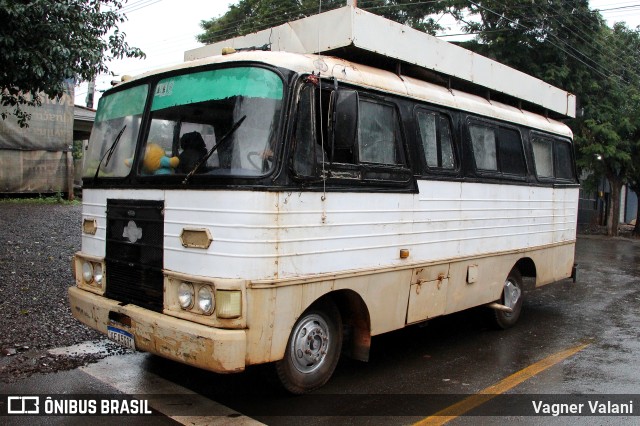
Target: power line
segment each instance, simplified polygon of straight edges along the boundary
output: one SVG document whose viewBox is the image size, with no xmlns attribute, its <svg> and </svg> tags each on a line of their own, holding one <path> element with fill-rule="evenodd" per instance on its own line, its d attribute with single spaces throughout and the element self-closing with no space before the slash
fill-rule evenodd
<svg viewBox="0 0 640 426">
<path fill-rule="evenodd" d="M 589 33 L 579 26 L 577 25 L 572 25 L 568 22 L 563 22 L 561 25 L 577 36 L 587 46 L 593 48 L 594 45 L 599 48 L 594 49 L 604 57 L 609 56 L 608 53 L 615 54 L 617 59 L 616 63 L 623 63 L 624 67 L 627 72 L 635 72 L 634 66 L 640 65 L 640 63 L 637 58 L 626 49 L 621 46 L 618 47 L 602 42 L 599 36 L 593 33 Z M 588 24 L 583 21 L 579 15 L 575 17 L 581 22 L 586 29 Z M 585 38 L 576 33 L 573 29 L 580 32 Z"/>
<path fill-rule="evenodd" d="M 560 39 L 547 40 L 557 48 L 596 72 L 600 75 L 606 77 L 610 77 L 612 72 L 603 66 L 593 62 L 593 65 L 586 63 L 591 58 L 570 44 Z M 286 22 L 291 20 L 291 9 L 283 7 L 261 15 L 262 24 L 265 28 Z M 216 39 L 222 39 L 231 34 L 237 34 L 237 27 L 246 21 L 246 19 L 240 19 L 234 21 L 225 23 L 225 26 L 213 33 Z M 138 0 L 127 5 L 123 9 L 131 12 L 145 8 L 161 1 L 162 0 Z M 433 1 L 421 1 L 423 2 L 404 3 L 392 5 L 378 6 L 371 7 L 364 10 L 369 10 L 398 7 L 407 7 L 416 5 L 433 4 L 437 2 Z M 637 2 L 636 4 L 612 7 L 591 11 L 608 12 L 620 10 L 633 10 L 640 6 Z M 295 16 L 305 16 L 313 14 L 318 10 L 305 9 L 305 10 L 294 12 Z M 535 30 L 513 20 L 512 24 L 523 28 L 529 31 Z M 611 47 L 597 44 L 598 48 L 594 49 L 604 55 L 606 54 L 602 49 Z M 573 26 L 573 32 L 577 35 L 578 30 L 587 37 L 586 33 L 580 28 Z M 158 41 L 150 46 L 154 46 L 161 44 L 166 47 L 167 43 Z M 562 14 L 554 14 L 550 13 L 545 16 L 556 17 L 562 17 Z M 460 35 L 478 35 L 478 33 L 464 33 Z M 177 43 L 176 38 L 169 40 L 169 43 Z M 498 16 L 504 16 L 494 11 L 490 11 Z M 550 33 L 549 38 L 556 37 Z M 447 37 L 452 35 L 443 35 L 439 37 Z M 366 2 L 361 2 L 362 5 L 366 5 Z M 512 29 L 506 29 L 503 31 L 509 31 Z M 585 41 L 581 36 L 577 37 Z"/>
<path fill-rule="evenodd" d="M 259 28 L 267 28 L 281 24 L 291 20 L 290 14 L 286 13 L 288 9 L 284 7 L 274 10 L 269 13 L 260 16 L 262 23 Z M 247 20 L 244 18 L 224 23 L 226 25 L 207 35 L 213 40 L 223 40 L 231 35 L 239 35 L 237 28 Z M 404 8 L 413 6 L 438 3 L 436 0 L 428 1 L 379 5 L 368 7 L 367 4 L 377 4 L 377 2 L 370 2 L 362 1 L 359 6 L 364 10 L 374 10 L 383 9 Z M 314 14 L 314 9 L 307 9 L 293 12 L 297 15 L 307 16 Z M 617 10 L 621 8 L 639 7 L 640 5 L 632 5 L 610 8 L 603 10 Z M 557 14 L 554 16 L 561 16 L 561 14 Z M 591 10 L 589 13 L 596 12 Z M 565 3 L 571 2 L 569 0 Z M 272 18 L 279 17 L 276 19 Z"/>
<path fill-rule="evenodd" d="M 123 13 L 129 13 L 140 10 L 157 3 L 163 0 L 138 0 L 124 6 L 120 11 Z"/>
<path fill-rule="evenodd" d="M 616 61 L 611 61 L 608 67 L 604 64 L 593 59 L 570 44 L 570 43 L 555 37 L 560 41 L 586 58 L 596 65 L 622 81 L 628 83 L 624 77 L 610 68 L 617 64 L 622 64 L 623 71 L 630 74 L 636 73 L 634 65 L 640 64 L 636 56 L 621 46 L 615 46 L 601 41 L 601 35 L 594 32 L 588 32 L 579 26 L 575 24 L 576 20 L 580 22 L 584 28 L 588 28 L 589 23 L 582 20 L 588 14 L 584 13 L 577 13 L 572 15 L 576 18 L 574 21 L 568 20 L 564 20 L 561 22 L 554 18 L 557 14 L 548 13 L 544 15 L 549 17 L 583 42 L 585 47 L 591 48 L 603 58 L 612 56 L 616 56 Z M 552 10 L 550 5 L 543 5 L 548 11 Z M 583 37 L 575 31 L 579 31 L 585 37 Z M 589 12 L 598 13 L 595 10 Z M 538 13 L 537 18 L 541 18 Z M 595 55 L 596 59 L 599 56 Z"/>
<path fill-rule="evenodd" d="M 612 76 L 606 74 L 596 67 L 589 64 L 584 60 L 560 45 L 549 40 L 549 43 L 573 58 L 601 76 L 607 78 Z M 532 29 L 497 12 L 493 10 L 480 5 L 470 0 L 468 0 L 470 4 L 497 16 L 509 22 L 526 30 L 532 30 Z M 560 43 L 574 50 L 582 56 L 586 58 L 588 57 L 586 55 L 577 49 L 571 46 L 551 33 L 546 33 L 550 36 L 556 39 Z M 617 77 L 624 81 L 621 76 L 614 74 Z"/>
<path fill-rule="evenodd" d="M 290 9 L 284 6 L 262 15 L 259 17 L 264 21 L 255 30 L 261 30 L 283 24 L 290 21 L 292 17 L 289 15 L 295 15 L 294 19 L 298 19 L 302 17 L 314 15 L 318 12 L 315 6 L 295 11 L 291 13 L 285 13 Z M 240 35 L 237 28 L 248 20 L 244 18 L 236 20 L 226 23 L 225 26 L 209 34 L 210 38 L 216 41 L 224 40 L 228 35 Z"/>
<path fill-rule="evenodd" d="M 603 51 L 593 47 L 595 45 L 601 48 L 605 47 L 598 43 L 598 37 L 593 37 L 589 42 L 572 29 L 568 19 L 564 19 L 562 23 L 557 19 L 555 19 L 555 16 L 560 16 L 565 17 L 565 15 L 561 15 L 549 13 L 545 13 L 542 17 L 536 8 L 531 8 L 532 12 L 536 14 L 535 18 L 540 19 L 544 21 L 548 18 L 554 21 L 560 26 L 584 42 L 586 47 L 589 47 L 602 55 L 606 55 L 607 54 Z M 555 35 L 551 35 L 561 43 L 574 51 L 590 62 L 595 66 L 611 74 L 616 75 L 613 71 L 602 64 L 597 62 L 588 55 L 578 49 L 566 41 L 561 39 Z M 590 36 L 580 29 L 581 33 L 588 37 Z M 549 10 L 549 6 L 543 4 L 542 7 L 547 6 L 547 10 Z M 523 18 L 528 19 L 525 15 Z M 577 18 L 579 17 L 575 16 L 573 17 Z"/>
</svg>

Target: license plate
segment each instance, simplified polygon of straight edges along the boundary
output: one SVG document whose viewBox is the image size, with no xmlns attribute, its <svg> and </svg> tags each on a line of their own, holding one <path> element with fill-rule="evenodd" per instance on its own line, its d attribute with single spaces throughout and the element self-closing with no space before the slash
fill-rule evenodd
<svg viewBox="0 0 640 426">
<path fill-rule="evenodd" d="M 120 344 L 125 347 L 135 350 L 135 345 L 134 338 L 132 334 L 126 331 L 112 326 L 107 326 L 107 334 L 109 339 L 114 341 Z"/>
</svg>

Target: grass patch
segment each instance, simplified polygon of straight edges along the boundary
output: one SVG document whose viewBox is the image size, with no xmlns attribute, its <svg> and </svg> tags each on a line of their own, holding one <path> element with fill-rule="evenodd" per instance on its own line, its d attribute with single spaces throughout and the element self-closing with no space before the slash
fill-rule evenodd
<svg viewBox="0 0 640 426">
<path fill-rule="evenodd" d="M 0 203 L 28 204 L 35 205 L 80 205 L 81 201 L 77 199 L 70 201 L 65 198 L 64 194 L 60 193 L 50 194 L 45 195 L 41 194 L 12 194 L 9 196 L 5 195 L 4 197 L 0 196 Z"/>
</svg>

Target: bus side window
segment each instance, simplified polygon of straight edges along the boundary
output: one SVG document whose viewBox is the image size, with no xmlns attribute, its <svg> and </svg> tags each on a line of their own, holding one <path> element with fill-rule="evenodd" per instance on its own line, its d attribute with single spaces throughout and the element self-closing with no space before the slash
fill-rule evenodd
<svg viewBox="0 0 640 426">
<path fill-rule="evenodd" d="M 476 167 L 481 170 L 496 171 L 498 170 L 497 162 L 496 143 L 496 137 L 494 129 L 492 128 L 476 125 L 472 125 L 469 127 Z"/>
<path fill-rule="evenodd" d="M 297 115 L 295 119 L 296 125 L 293 137 L 293 171 L 297 177 L 320 177 L 324 162 L 328 164 L 330 148 L 329 139 L 329 108 L 332 91 L 327 90 L 321 90 L 312 84 L 307 84 L 301 89 L 298 101 Z"/>
<path fill-rule="evenodd" d="M 456 163 L 454 154 L 450 119 L 445 116 L 434 112 L 423 110 L 419 110 L 416 115 L 418 130 L 426 164 L 431 169 L 452 170 L 456 168 Z"/>
<path fill-rule="evenodd" d="M 394 104 L 368 99 L 363 99 L 359 92 L 351 89 L 327 90 L 309 84 L 300 91 L 293 135 L 291 164 L 294 175 L 299 178 L 318 178 L 322 176 L 343 180 L 406 181 L 409 175 L 409 169 L 397 167 L 404 165 L 399 117 Z M 392 170 L 388 166 L 394 166 L 399 170 Z"/>
<path fill-rule="evenodd" d="M 501 127 L 475 123 L 468 126 L 471 140 L 476 167 L 479 171 L 492 172 L 518 179 L 526 177 L 527 171 L 521 135 L 518 131 Z"/>
<path fill-rule="evenodd" d="M 316 127 L 314 98 L 313 94 L 314 88 L 312 85 L 305 85 L 300 93 L 294 137 L 294 145 L 293 167 L 296 175 L 305 177 L 314 176 L 315 172 L 316 146 Z"/>
<path fill-rule="evenodd" d="M 361 98 L 359 103 L 358 126 L 358 157 L 360 162 L 394 165 L 401 163 L 397 147 L 400 145 L 399 136 L 398 122 L 394 106 L 367 100 Z"/>
<path fill-rule="evenodd" d="M 573 164 L 572 160 L 571 147 L 568 142 L 560 141 L 555 141 L 555 155 L 556 159 L 555 164 L 555 177 L 559 179 L 568 180 L 575 180 Z"/>
<path fill-rule="evenodd" d="M 542 180 L 550 180 L 555 179 L 564 181 L 568 180 L 575 181 L 573 162 L 570 143 L 566 141 L 539 135 L 534 135 L 532 139 L 532 143 L 536 173 L 537 177 Z"/>
<path fill-rule="evenodd" d="M 532 144 L 536 174 L 538 178 L 553 178 L 554 174 L 553 169 L 553 145 L 551 140 L 545 138 L 535 137 L 532 140 Z"/>
<path fill-rule="evenodd" d="M 331 98 L 329 116 L 329 131 L 332 143 L 331 150 L 331 161 L 338 163 L 355 164 L 356 161 L 354 149 L 358 127 L 359 105 L 359 96 L 357 90 L 343 90 L 332 91 Z"/>
<path fill-rule="evenodd" d="M 498 142 L 499 144 L 498 153 L 500 164 L 500 171 L 506 174 L 518 176 L 525 176 L 527 173 L 526 163 L 524 157 L 524 153 L 522 141 L 520 134 L 518 131 L 510 129 L 500 128 L 499 131 Z"/>
</svg>

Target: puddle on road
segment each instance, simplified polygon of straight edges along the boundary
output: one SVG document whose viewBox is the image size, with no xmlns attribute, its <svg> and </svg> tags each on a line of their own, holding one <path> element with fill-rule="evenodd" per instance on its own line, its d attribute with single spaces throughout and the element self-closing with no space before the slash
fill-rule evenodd
<svg viewBox="0 0 640 426">
<path fill-rule="evenodd" d="M 104 355 L 102 356 L 118 355 L 133 352 L 117 344 L 107 340 L 93 340 L 70 346 L 51 349 L 48 352 L 53 355 L 75 356 L 90 355 Z"/>
</svg>

